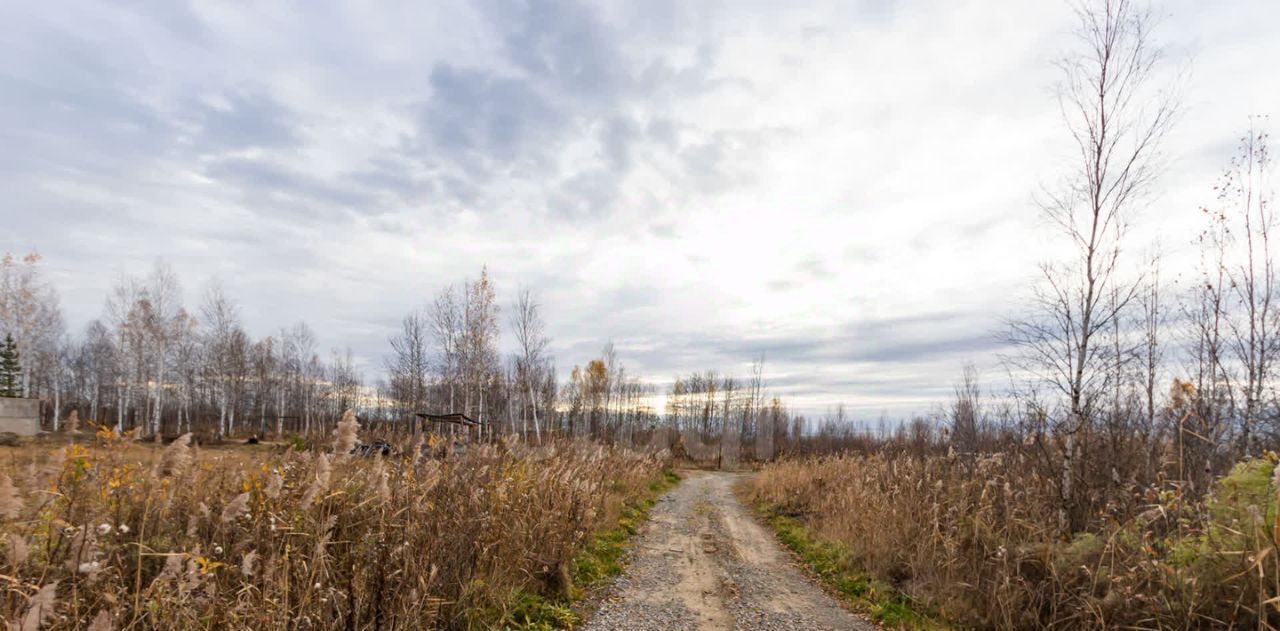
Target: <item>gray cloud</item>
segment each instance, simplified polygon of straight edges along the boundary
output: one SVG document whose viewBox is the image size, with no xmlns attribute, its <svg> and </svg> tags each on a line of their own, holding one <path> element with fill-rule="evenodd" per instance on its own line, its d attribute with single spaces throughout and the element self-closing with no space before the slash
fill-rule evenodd
<svg viewBox="0 0 1280 631">
<path fill-rule="evenodd" d="M 616 50 L 619 35 L 598 20 L 592 8 L 574 0 L 534 0 L 514 5 L 504 2 L 491 3 L 487 8 L 488 16 L 496 28 L 506 31 L 503 41 L 508 58 L 532 76 L 545 80 L 558 89 L 580 98 L 604 98 L 608 103 L 617 92 L 626 89 L 629 79 L 621 70 L 625 69 L 624 61 Z"/>
<path fill-rule="evenodd" d="M 470 175 L 482 177 L 488 175 L 486 166 L 490 163 L 517 169 L 522 167 L 540 171 L 547 168 L 545 155 L 553 149 L 550 144 L 569 122 L 568 116 L 548 102 L 530 82 L 520 79 L 499 77 L 487 72 L 458 68 L 444 64 L 433 69 L 430 80 L 433 96 L 422 108 L 418 123 L 427 140 L 418 150 L 425 152 L 441 151 L 446 159 L 461 164 Z"/>
<path fill-rule="evenodd" d="M 604 22 L 593 7 L 574 1 L 539 0 L 514 6 L 504 3 L 483 4 L 483 11 L 500 42 L 505 66 L 498 69 L 471 67 L 450 61 L 435 64 L 429 75 L 430 97 L 414 105 L 414 130 L 408 141 L 409 159 L 426 166 L 438 192 L 465 207 L 483 206 L 492 199 L 482 191 L 512 180 L 537 182 L 545 193 L 540 209 L 573 218 L 605 216 L 623 201 L 622 187 L 640 162 L 676 155 L 679 168 L 669 174 L 680 179 L 679 185 L 708 194 L 724 190 L 750 176 L 746 157 L 762 149 L 766 135 L 754 130 L 717 131 L 711 134 L 684 135 L 679 122 L 662 116 L 635 117 L 629 112 L 656 98 L 687 98 L 740 80 L 711 76 L 716 47 L 700 45 L 695 63 L 674 62 L 662 58 L 633 60 L 620 50 L 626 35 L 615 25 Z M 668 7 L 642 19 L 647 24 L 665 24 L 680 12 Z M 566 150 L 585 146 L 597 147 L 572 164 L 562 163 Z"/>
<path fill-rule="evenodd" d="M 282 105 L 261 88 L 229 91 L 221 95 L 216 101 L 208 99 L 189 104 L 186 108 L 192 113 L 192 122 L 199 127 L 200 141 L 197 151 L 230 150 L 253 148 L 285 148 L 297 146 L 301 140 L 295 122 L 297 113 Z"/>
<path fill-rule="evenodd" d="M 438 190 L 467 206 L 484 202 L 479 191 L 502 179 L 526 178 L 547 183 L 546 209 L 578 217 L 606 212 L 617 199 L 621 182 L 633 166 L 634 145 L 640 140 L 636 124 L 620 112 L 636 97 L 630 63 L 617 51 L 619 36 L 597 18 L 593 9 L 576 2 L 538 0 L 517 5 L 497 3 L 482 6 L 501 43 L 508 69 L 490 70 L 443 62 L 432 68 L 429 78 L 431 97 L 416 106 L 416 130 L 409 143 L 415 159 L 440 169 Z M 580 166 L 578 174 L 560 178 L 559 156 L 568 144 L 593 140 L 601 147 L 594 161 Z"/>
<path fill-rule="evenodd" d="M 147 81 L 143 69 L 133 65 L 127 54 L 104 55 L 92 43 L 77 36 L 41 25 L 25 35 L 40 42 L 10 52 L 2 68 L 3 95 L 0 99 L 0 139 L 8 149 L 0 154 L 1 177 L 11 177 L 15 172 L 122 173 L 142 162 L 160 160 L 171 147 L 172 122 L 148 103 L 138 88 Z"/>
<path fill-rule="evenodd" d="M 310 218 L 333 217 L 335 213 L 364 213 L 377 214 L 382 208 L 374 193 L 355 188 L 346 183 L 315 176 L 266 161 L 240 158 L 223 158 L 209 163 L 203 171 L 205 175 L 239 192 L 239 197 L 245 206 L 259 212 L 277 212 Z"/>
</svg>

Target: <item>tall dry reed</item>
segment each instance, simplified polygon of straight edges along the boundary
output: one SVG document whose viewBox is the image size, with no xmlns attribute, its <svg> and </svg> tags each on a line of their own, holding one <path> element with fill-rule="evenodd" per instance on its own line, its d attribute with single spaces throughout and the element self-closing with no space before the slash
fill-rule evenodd
<svg viewBox="0 0 1280 631">
<path fill-rule="evenodd" d="M 529 593 L 557 599 L 569 592 L 572 557 L 595 532 L 616 521 L 626 502 L 641 496 L 665 463 L 658 458 L 574 441 L 532 449 L 517 445 L 478 445 L 442 460 L 406 457 L 332 459 L 327 454 L 275 453 L 270 448 L 196 449 L 186 438 L 162 449 L 123 441 L 104 431 L 95 446 L 70 445 L 51 455 L 13 461 L 13 491 L 0 520 L 0 545 L 6 549 L 0 567 L 8 586 L 0 599 L 0 617 L 24 628 L 224 628 L 259 629 L 404 628 L 465 629 L 499 621 Z"/>
<path fill-rule="evenodd" d="M 794 460 L 767 465 L 746 489 L 751 498 L 773 511 L 799 519 L 816 538 L 837 544 L 848 553 L 848 567 L 892 585 L 924 607 L 964 625 L 986 628 L 1169 628 L 1277 625 L 1280 568 L 1274 457 L 1242 462 L 1201 500 L 1187 501 L 1176 484 L 1131 489 L 1134 509 L 1113 506 L 1096 516 L 1097 528 L 1065 539 L 1058 530 L 1053 481 L 1041 478 L 1034 467 L 1015 456 L 990 456 L 970 461 L 945 457 L 920 458 L 879 454 Z"/>
</svg>

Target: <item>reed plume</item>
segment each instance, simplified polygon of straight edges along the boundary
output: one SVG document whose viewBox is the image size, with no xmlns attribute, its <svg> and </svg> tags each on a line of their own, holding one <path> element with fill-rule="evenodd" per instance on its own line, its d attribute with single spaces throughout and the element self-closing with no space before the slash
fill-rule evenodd
<svg viewBox="0 0 1280 631">
<path fill-rule="evenodd" d="M 182 435 L 166 448 L 162 457 L 160 469 L 162 475 L 169 477 L 177 477 L 186 471 L 193 459 L 190 448 L 192 433 L 187 433 Z"/>
<path fill-rule="evenodd" d="M 347 409 L 333 432 L 334 439 L 333 446 L 334 454 L 343 455 L 350 453 L 358 443 L 358 433 L 360 425 L 353 410 Z"/>
</svg>

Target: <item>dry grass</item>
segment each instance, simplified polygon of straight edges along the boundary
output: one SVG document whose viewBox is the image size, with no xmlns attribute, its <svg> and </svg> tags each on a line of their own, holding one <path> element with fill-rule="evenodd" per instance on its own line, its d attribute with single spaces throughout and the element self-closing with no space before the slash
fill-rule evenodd
<svg viewBox="0 0 1280 631">
<path fill-rule="evenodd" d="M 2 543 L 0 617 L 23 628 L 244 628 L 485 628 L 510 622 L 513 611 L 536 599 L 563 603 L 572 590 L 573 558 L 597 533 L 616 524 L 629 503 L 643 497 L 666 463 L 660 458 L 573 441 L 536 449 L 515 445 L 473 446 L 467 453 L 440 460 L 421 458 L 361 458 L 258 448 L 202 450 L 179 441 L 162 448 L 119 440 L 104 432 L 93 445 L 74 444 L 37 454 L 28 449 L 0 466 L 11 479 L 11 498 L 0 478 Z"/>
<path fill-rule="evenodd" d="M 766 466 L 744 492 L 776 514 L 798 519 L 807 535 L 836 546 L 849 570 L 895 587 L 916 605 L 962 625 L 989 628 L 1189 628 L 1276 625 L 1280 590 L 1277 548 L 1276 487 L 1272 480 L 1275 458 L 1246 461 L 1215 483 L 1213 492 L 1201 502 L 1184 502 L 1176 486 L 1131 490 L 1140 507 L 1132 516 L 1112 512 L 1095 516 L 1101 526 L 1067 540 L 1059 535 L 1051 485 L 1016 457 L 993 456 L 969 463 L 950 458 L 873 455 L 786 461 Z"/>
</svg>

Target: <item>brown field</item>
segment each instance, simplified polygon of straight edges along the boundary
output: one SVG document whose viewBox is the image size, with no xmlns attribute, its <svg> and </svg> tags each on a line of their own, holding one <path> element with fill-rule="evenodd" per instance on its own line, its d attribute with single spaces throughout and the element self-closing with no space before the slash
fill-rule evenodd
<svg viewBox="0 0 1280 631">
<path fill-rule="evenodd" d="M 1019 457 L 990 456 L 973 460 L 952 457 L 875 454 L 790 460 L 769 464 L 743 490 L 777 518 L 793 520 L 819 543 L 834 546 L 842 570 L 865 576 L 866 584 L 898 590 L 912 606 L 963 625 L 987 628 L 1191 628 L 1275 624 L 1280 583 L 1274 456 L 1240 462 L 1203 500 L 1186 499 L 1175 482 L 1158 489 L 1133 489 L 1135 511 L 1118 505 L 1097 516 L 1097 526 L 1066 539 L 1059 531 L 1052 483 Z"/>
<path fill-rule="evenodd" d="M 644 497 L 666 463 L 658 457 L 568 440 L 537 448 L 512 444 L 478 445 L 444 459 L 403 456 L 369 458 L 296 451 L 279 444 L 199 448 L 178 441 L 168 447 L 124 441 L 106 431 L 85 442 L 60 438 L 0 452 L 0 535 L 3 539 L 1 618 L 22 629 L 225 628 L 482 628 L 536 618 L 527 609 L 566 603 L 573 592 L 574 558 L 599 532 L 615 526 L 628 505 Z"/>
</svg>

